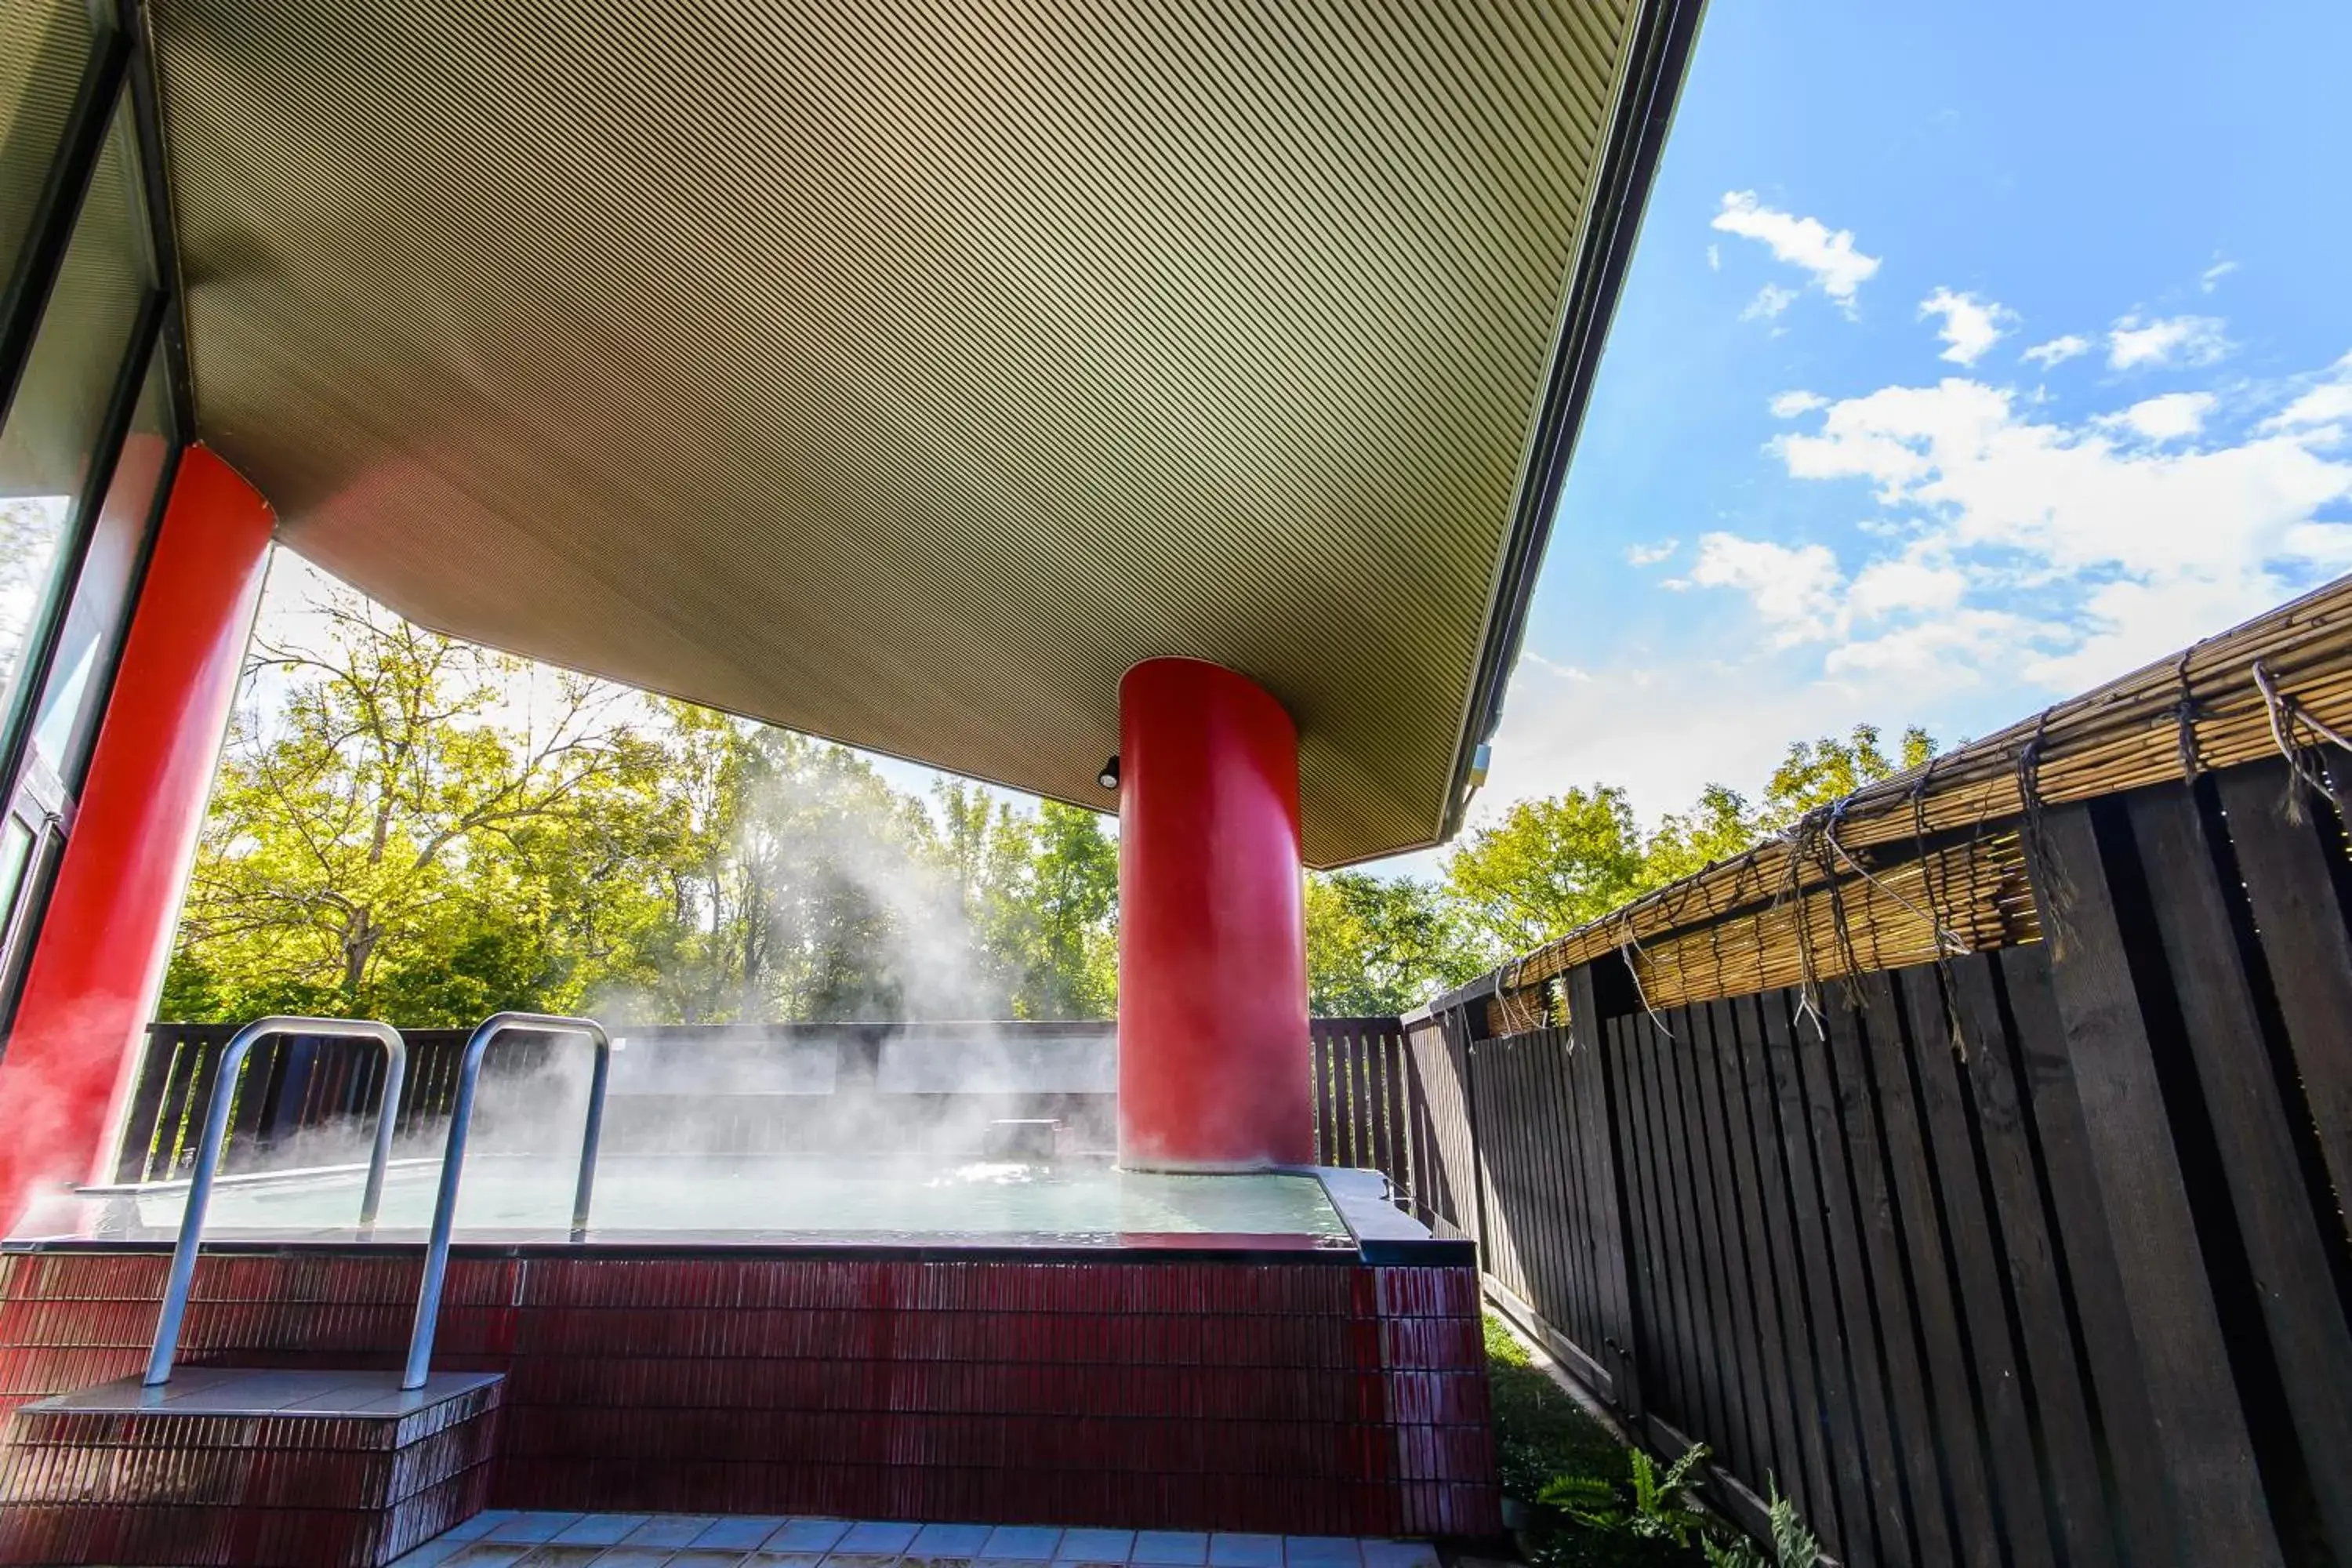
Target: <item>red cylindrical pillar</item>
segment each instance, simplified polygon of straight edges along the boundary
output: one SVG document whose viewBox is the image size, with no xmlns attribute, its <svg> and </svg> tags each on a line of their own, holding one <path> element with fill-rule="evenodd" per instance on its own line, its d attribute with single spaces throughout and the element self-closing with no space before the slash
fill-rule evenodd
<svg viewBox="0 0 2352 1568">
<path fill-rule="evenodd" d="M 1160 658 L 1135 666 L 1121 681 L 1119 1074 L 1120 1162 L 1130 1169 L 1235 1170 L 1313 1163 L 1313 1131 L 1297 730 L 1275 698 L 1236 672 L 1196 659 Z"/>
<path fill-rule="evenodd" d="M 14 1222 L 39 1193 L 90 1175 L 114 1136 L 118 1099 L 160 986 L 260 593 L 274 522 L 268 502 L 231 468 L 204 447 L 184 453 L 129 630 L 116 679 L 0 1068 L 0 1223 Z"/>
</svg>

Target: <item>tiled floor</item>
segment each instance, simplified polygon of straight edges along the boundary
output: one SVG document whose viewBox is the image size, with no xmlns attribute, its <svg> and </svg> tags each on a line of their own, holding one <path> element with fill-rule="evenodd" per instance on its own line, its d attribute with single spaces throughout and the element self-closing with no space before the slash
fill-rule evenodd
<svg viewBox="0 0 2352 1568">
<path fill-rule="evenodd" d="M 589 1515 L 488 1510 L 399 1560 L 394 1568 L 1440 1568 L 1435 1550 L 1424 1542 L 1345 1538 L 1206 1533 L 683 1515 Z"/>
</svg>

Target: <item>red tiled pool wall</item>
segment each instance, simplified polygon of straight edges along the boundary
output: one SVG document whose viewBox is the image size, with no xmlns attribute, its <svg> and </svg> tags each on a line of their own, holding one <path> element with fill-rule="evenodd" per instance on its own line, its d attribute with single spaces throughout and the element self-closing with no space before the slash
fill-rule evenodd
<svg viewBox="0 0 2352 1568">
<path fill-rule="evenodd" d="M 436 1365 L 508 1373 L 492 1503 L 509 1507 L 828 1513 L 866 1517 L 1359 1534 L 1485 1535 L 1500 1530 L 1476 1287 L 1471 1268 L 1273 1261 L 899 1261 L 763 1257 L 669 1258 L 568 1253 L 452 1260 Z M 319 1249 L 204 1258 L 183 1336 L 186 1363 L 358 1367 L 396 1365 L 413 1312 L 418 1256 Z M 0 1408 L 131 1374 L 142 1362 L 167 1260 L 160 1253 L 45 1252 L 0 1256 Z"/>
</svg>

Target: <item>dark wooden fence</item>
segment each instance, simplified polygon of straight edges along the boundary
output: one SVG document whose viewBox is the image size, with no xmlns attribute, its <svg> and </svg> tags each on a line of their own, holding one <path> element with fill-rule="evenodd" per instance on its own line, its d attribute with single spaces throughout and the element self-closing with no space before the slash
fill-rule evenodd
<svg viewBox="0 0 2352 1568">
<path fill-rule="evenodd" d="M 2023 830 L 2046 940 L 1824 984 L 1720 997 L 1651 1013 L 1621 960 L 1588 962 L 1562 977 L 1569 1026 L 1481 1038 L 1492 1010 L 1474 993 L 1411 1021 L 1391 1125 L 1410 1125 L 1414 1204 L 1475 1237 L 1495 1296 L 1655 1447 L 1709 1444 L 1726 1502 L 1750 1523 L 1776 1484 L 1848 1564 L 2352 1564 L 2352 858 L 2332 803 L 2291 782 L 2281 760 L 2042 811 Z"/>
<path fill-rule="evenodd" d="M 886 1083 L 882 1053 L 889 1041 L 934 1038 L 961 1049 L 977 1034 L 1021 1050 L 1056 1041 L 1098 1047 L 1110 1061 L 1107 1025 L 1046 1022 L 965 1025 L 668 1026 L 627 1029 L 622 1066 L 635 1066 L 649 1050 L 682 1055 L 718 1072 L 665 1093 L 642 1092 L 621 1072 L 605 1132 L 606 1147 L 620 1153 L 659 1145 L 678 1126 L 690 1123 L 695 1147 L 729 1153 L 831 1149 L 846 1131 L 869 1139 L 877 1124 L 914 1136 L 923 1128 L 1000 1117 L 1044 1117 L 1063 1121 L 1070 1146 L 1100 1151 L 1115 1146 L 1116 1100 L 1108 1082 L 956 1094 L 924 1092 Z M 382 1097 L 383 1056 L 373 1045 L 279 1036 L 256 1044 L 237 1090 L 225 1165 L 242 1172 L 282 1162 L 300 1134 L 334 1130 L 361 1137 Z M 1402 1032 L 1395 1017 L 1314 1019 L 1318 1161 L 1381 1170 L 1409 1192 L 1417 1139 L 1426 1138 L 1426 1121 L 1411 1121 Z M 220 1059 L 234 1025 L 155 1023 L 136 1072 L 116 1176 L 125 1183 L 187 1176 Z M 397 1124 L 404 1139 L 432 1134 L 449 1113 L 467 1029 L 406 1029 L 410 1070 Z M 819 1058 L 824 1069 L 814 1093 L 744 1093 L 730 1068 L 771 1066 L 786 1055 Z M 547 1066 L 549 1053 L 579 1047 L 526 1035 L 501 1044 L 485 1062 L 486 1083 L 529 1077 Z M 845 1117 L 836 1098 L 887 1097 L 886 1116 Z"/>
<path fill-rule="evenodd" d="M 1415 1146 L 1424 1133 L 1424 1124 L 1414 1120 L 1407 1079 L 1403 1033 L 1396 1016 L 1315 1018 L 1310 1023 L 1316 1112 L 1316 1158 L 1319 1164 L 1381 1170 L 1402 1192 L 1410 1192 Z"/>
<path fill-rule="evenodd" d="M 384 1059 L 374 1044 L 281 1035 L 264 1038 L 251 1049 L 236 1093 L 223 1165 L 233 1172 L 257 1169 L 299 1131 L 364 1124 L 382 1100 Z M 115 1177 L 128 1183 L 185 1178 L 193 1165 L 205 1108 L 214 1091 L 222 1058 L 236 1025 L 152 1023 L 134 1076 Z M 407 1078 L 396 1126 L 402 1137 L 412 1137 L 449 1113 L 467 1029 L 404 1030 L 408 1053 Z M 541 1067 L 551 1041 L 528 1037 L 511 1040 L 485 1060 L 485 1078 L 524 1075 Z"/>
<path fill-rule="evenodd" d="M 604 1146 L 618 1154 L 679 1146 L 724 1154 L 831 1151 L 849 1144 L 919 1147 L 929 1136 L 967 1141 L 982 1122 L 997 1118 L 1046 1118 L 1063 1122 L 1065 1146 L 1084 1152 L 1115 1146 L 1110 1026 L 1100 1023 L 1014 1022 L 975 1025 L 891 1024 L 652 1026 L 623 1030 Z M 224 1166 L 238 1172 L 285 1163 L 301 1135 L 339 1131 L 360 1139 L 383 1097 L 383 1055 L 374 1046 L 293 1036 L 267 1038 L 254 1047 L 237 1089 Z M 136 1069 L 116 1174 L 124 1183 L 187 1176 L 220 1060 L 234 1025 L 155 1023 Z M 435 1137 L 452 1109 L 467 1029 L 404 1029 L 410 1059 L 397 1124 L 403 1139 Z M 918 1073 L 891 1076 L 884 1059 L 894 1042 L 1032 1058 L 1056 1046 L 1076 1047 L 1077 1059 L 1025 1084 L 1016 1059 L 986 1089 L 948 1093 Z M 541 1073 L 554 1053 L 585 1050 L 577 1041 L 520 1034 L 503 1040 L 484 1061 L 483 1103 L 495 1104 L 501 1084 Z M 779 1075 L 796 1061 L 816 1071 Z"/>
</svg>

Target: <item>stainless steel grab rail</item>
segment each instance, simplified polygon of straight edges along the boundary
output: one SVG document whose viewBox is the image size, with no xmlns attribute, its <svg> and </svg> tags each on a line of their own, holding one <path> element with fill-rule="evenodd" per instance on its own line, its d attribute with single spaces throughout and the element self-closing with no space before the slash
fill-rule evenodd
<svg viewBox="0 0 2352 1568">
<path fill-rule="evenodd" d="M 585 1239 L 610 1064 L 611 1042 L 603 1026 L 593 1019 L 504 1011 L 484 1021 L 469 1037 L 462 1058 L 415 1317 L 402 1385 L 404 1389 L 422 1388 L 427 1378 L 475 1092 L 482 1059 L 491 1043 L 500 1035 L 518 1030 L 584 1035 L 592 1043 L 595 1055 L 570 1236 L 574 1242 Z"/>
<path fill-rule="evenodd" d="M 169 1381 L 239 1072 L 254 1043 L 273 1035 L 295 1035 L 343 1039 L 373 1039 L 384 1047 L 387 1063 L 360 1216 L 361 1231 L 371 1232 L 378 1214 L 404 1076 L 406 1045 L 397 1030 L 379 1021 L 274 1016 L 254 1021 L 237 1031 L 225 1048 L 215 1079 L 143 1384 L 154 1387 Z"/>
</svg>

